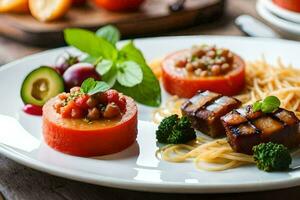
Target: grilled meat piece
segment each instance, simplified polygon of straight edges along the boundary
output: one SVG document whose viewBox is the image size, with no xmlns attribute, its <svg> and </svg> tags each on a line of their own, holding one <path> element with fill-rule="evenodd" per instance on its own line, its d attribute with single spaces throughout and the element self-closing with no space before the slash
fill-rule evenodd
<svg viewBox="0 0 300 200">
<path fill-rule="evenodd" d="M 262 113 L 261 111 L 253 112 L 252 106 L 246 106 L 245 108 L 237 109 L 232 111 L 221 118 L 222 123 L 225 128 L 228 141 L 233 149 L 237 152 L 249 154 L 252 154 L 252 148 L 257 144 L 270 141 L 275 143 L 279 143 L 284 145 L 289 148 L 292 148 L 298 146 L 300 142 L 299 120 L 293 112 L 280 108 L 274 112 L 269 114 Z"/>
<path fill-rule="evenodd" d="M 225 130 L 219 118 L 234 109 L 240 106 L 241 102 L 234 98 L 226 96 L 216 93 L 208 91 L 199 91 L 195 96 L 188 100 L 182 105 L 181 110 L 183 115 L 188 117 L 192 123 L 192 126 L 196 129 L 212 137 L 216 137 L 221 135 L 225 135 Z"/>
</svg>

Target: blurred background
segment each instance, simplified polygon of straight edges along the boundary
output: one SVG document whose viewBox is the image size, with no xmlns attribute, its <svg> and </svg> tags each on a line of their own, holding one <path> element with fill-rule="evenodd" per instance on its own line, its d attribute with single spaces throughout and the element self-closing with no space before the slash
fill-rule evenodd
<svg viewBox="0 0 300 200">
<path fill-rule="evenodd" d="M 300 40 L 300 0 L 0 0 L 0 64 L 4 64 L 24 56 L 48 49 L 65 45 L 63 38 L 63 29 L 71 27 L 78 27 L 92 30 L 96 30 L 100 27 L 108 24 L 112 24 L 119 28 L 122 34 L 122 39 L 142 37 L 168 36 L 173 35 L 245 35 L 255 37 L 280 37 L 295 40 Z"/>
</svg>

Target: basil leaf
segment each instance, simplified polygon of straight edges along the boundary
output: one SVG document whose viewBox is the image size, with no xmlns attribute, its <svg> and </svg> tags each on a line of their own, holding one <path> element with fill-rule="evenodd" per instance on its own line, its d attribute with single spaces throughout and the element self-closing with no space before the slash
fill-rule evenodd
<svg viewBox="0 0 300 200">
<path fill-rule="evenodd" d="M 253 106 L 253 111 L 256 112 L 260 110 L 261 110 L 262 104 L 262 102 L 258 101 L 254 103 Z"/>
<path fill-rule="evenodd" d="M 106 91 L 106 90 L 110 89 L 110 87 L 107 83 L 100 81 L 96 81 L 92 78 L 85 79 L 81 86 L 81 92 L 86 93 L 84 94 L 92 95 L 97 93 Z"/>
<path fill-rule="evenodd" d="M 120 39 L 120 34 L 119 30 L 115 27 L 111 25 L 107 25 L 109 26 L 105 26 L 101 28 L 96 31 L 96 35 L 103 38 L 109 42 L 113 45 L 115 45 Z"/>
<path fill-rule="evenodd" d="M 106 82 L 110 87 L 113 87 L 115 85 L 117 78 L 117 70 L 115 66 L 112 66 L 110 70 L 102 76 L 102 80 Z"/>
<path fill-rule="evenodd" d="M 99 62 L 96 66 L 96 71 L 101 75 L 103 75 L 107 73 L 111 68 L 113 66 L 113 62 L 110 60 L 103 60 Z"/>
<path fill-rule="evenodd" d="M 126 95 L 130 96 L 136 100 L 138 102 L 149 106 L 153 106 L 158 107 L 161 103 L 161 91 L 159 82 L 148 65 L 147 65 L 142 53 L 141 53 L 139 49 L 136 48 L 132 41 L 128 43 L 120 50 L 122 54 L 124 54 L 127 60 L 133 61 L 139 65 L 142 71 L 143 75 L 143 79 L 141 83 L 133 87 L 127 87 L 123 86 L 118 83 L 115 84 L 114 88 L 123 93 Z"/>
<path fill-rule="evenodd" d="M 82 29 L 78 29 L 74 28 L 75 29 L 65 29 L 64 32 L 64 36 L 66 43 L 77 48 L 93 57 L 97 58 L 101 56 L 106 59 L 116 59 L 118 52 L 116 48 L 111 44 L 104 39 L 100 37 L 97 37 L 93 32 Z"/>
<path fill-rule="evenodd" d="M 131 87 L 132 87 L 142 82 L 143 78 L 143 73 L 139 65 L 136 63 L 132 61 L 128 61 L 121 63 L 118 67 L 117 80 L 122 86 Z"/>
<path fill-rule="evenodd" d="M 277 97 L 273 96 L 269 96 L 267 97 L 266 97 L 262 103 L 261 108 L 262 112 L 267 113 L 271 113 L 279 108 L 279 107 L 281 103 L 279 99 Z"/>
<path fill-rule="evenodd" d="M 106 83 L 102 81 L 95 81 L 96 83 L 93 88 L 90 89 L 87 94 L 90 95 L 92 95 L 100 92 L 104 92 L 108 90 L 109 88 L 110 90 L 110 86 Z"/>
<path fill-rule="evenodd" d="M 96 83 L 96 82 L 93 78 L 89 78 L 85 80 L 84 81 L 81 86 L 81 91 L 84 93 L 88 93 L 91 89 L 95 87 Z"/>
<path fill-rule="evenodd" d="M 84 62 L 91 63 L 92 64 L 94 63 L 99 59 L 91 56 L 88 56 L 86 57 L 81 61 Z"/>
</svg>

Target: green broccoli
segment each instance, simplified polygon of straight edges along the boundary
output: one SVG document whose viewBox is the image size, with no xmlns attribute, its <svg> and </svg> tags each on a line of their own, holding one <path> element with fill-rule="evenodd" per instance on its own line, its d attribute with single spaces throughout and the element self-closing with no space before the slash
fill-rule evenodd
<svg viewBox="0 0 300 200">
<path fill-rule="evenodd" d="M 185 117 L 179 118 L 178 115 L 171 115 L 171 116 L 164 118 L 160 124 L 157 131 L 156 132 L 156 139 L 157 139 L 159 143 L 172 144 L 182 144 L 192 140 L 196 138 L 196 134 L 194 129 L 191 127 L 191 123 L 187 117 Z"/>
<path fill-rule="evenodd" d="M 262 170 L 270 172 L 271 171 L 280 171 L 287 170 L 292 161 L 291 155 L 290 154 L 288 150 L 285 146 L 281 144 L 277 144 L 270 142 L 266 143 L 262 143 L 253 147 L 253 153 L 254 151 L 253 157 L 256 162 L 257 167 Z"/>
</svg>

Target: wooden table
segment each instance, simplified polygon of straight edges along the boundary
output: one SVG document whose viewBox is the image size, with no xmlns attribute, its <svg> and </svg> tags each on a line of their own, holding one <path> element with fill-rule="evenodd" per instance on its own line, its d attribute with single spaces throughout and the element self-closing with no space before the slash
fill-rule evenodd
<svg viewBox="0 0 300 200">
<path fill-rule="evenodd" d="M 16 163 L 0 155 L 0 191 L 6 199 L 11 200 L 88 200 L 115 200 L 119 199 L 132 200 L 138 199 L 149 200 L 175 200 L 179 199 L 198 200 L 206 199 L 215 200 L 229 200 L 236 199 L 245 200 L 272 199 L 276 198 L 280 199 L 287 198 L 290 200 L 295 199 L 299 199 L 300 195 L 300 187 L 280 190 L 251 193 L 243 193 L 235 194 L 233 189 L 232 194 L 212 194 L 206 195 L 195 194 L 191 195 L 183 194 L 165 194 L 138 192 L 111 188 L 102 187 L 64 179 L 43 173 L 26 167 Z M 250 14 L 257 17 L 254 0 L 228 0 L 228 7 L 226 16 L 216 23 L 206 25 L 173 32 L 165 35 L 179 35 L 202 34 L 227 35 L 243 35 L 232 23 L 235 17 L 243 13 Z M 44 50 L 37 48 L 25 46 L 2 38 L 0 38 L 0 62 L 4 63 L 18 58 Z"/>
</svg>

